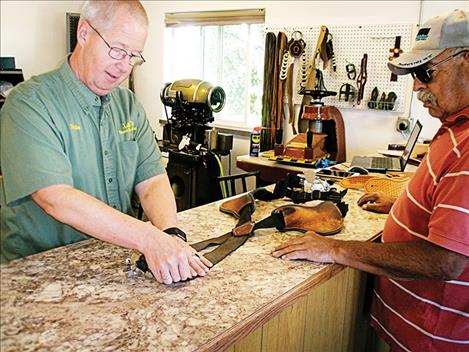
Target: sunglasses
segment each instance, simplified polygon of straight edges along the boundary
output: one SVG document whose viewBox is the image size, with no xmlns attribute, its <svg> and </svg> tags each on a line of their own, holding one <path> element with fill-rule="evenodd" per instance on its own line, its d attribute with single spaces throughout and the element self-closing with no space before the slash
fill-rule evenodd
<svg viewBox="0 0 469 352">
<path fill-rule="evenodd" d="M 426 65 L 422 65 L 415 68 L 411 71 L 411 74 L 414 80 L 417 78 L 420 82 L 425 83 L 430 83 L 432 79 L 432 74 L 436 71 L 434 68 L 439 65 L 453 59 L 460 54 L 468 52 L 469 50 L 463 50 L 459 52 L 454 54 L 439 62 L 429 67 L 426 67 Z"/>
</svg>

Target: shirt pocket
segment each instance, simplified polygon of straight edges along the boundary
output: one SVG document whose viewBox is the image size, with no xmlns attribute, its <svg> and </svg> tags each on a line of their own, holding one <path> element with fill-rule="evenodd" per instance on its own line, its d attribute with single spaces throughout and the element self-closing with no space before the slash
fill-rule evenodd
<svg viewBox="0 0 469 352">
<path fill-rule="evenodd" d="M 119 165 L 118 170 L 119 178 L 124 187 L 121 191 L 125 192 L 127 198 L 132 195 L 137 169 L 139 149 L 137 141 L 122 141 L 118 143 L 119 158 L 118 163 Z"/>
</svg>

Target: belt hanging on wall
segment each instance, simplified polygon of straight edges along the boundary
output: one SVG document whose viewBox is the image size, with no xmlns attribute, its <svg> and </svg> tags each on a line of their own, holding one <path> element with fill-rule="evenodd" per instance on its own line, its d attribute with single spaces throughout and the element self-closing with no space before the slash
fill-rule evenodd
<svg viewBox="0 0 469 352">
<path fill-rule="evenodd" d="M 280 77 L 282 70 L 281 64 L 283 64 L 282 57 L 283 53 L 287 47 L 287 37 L 285 33 L 279 32 L 277 36 L 278 62 L 279 63 L 277 79 L 278 83 L 277 94 L 277 106 L 276 115 L 273 116 L 272 131 L 275 140 L 274 145 L 277 143 L 282 143 L 283 135 L 284 105 L 283 102 L 283 98 L 285 86 L 284 81 Z M 277 141 L 280 139 L 280 142 Z"/>
<path fill-rule="evenodd" d="M 361 101 L 363 98 L 365 85 L 367 81 L 367 60 L 368 56 L 365 52 L 361 61 L 360 72 L 357 79 L 357 87 L 358 91 L 357 98 L 357 105 L 360 105 Z"/>
<path fill-rule="evenodd" d="M 302 85 L 306 80 L 305 74 L 306 72 L 306 50 L 305 52 L 306 44 L 302 38 L 302 33 L 299 31 L 294 31 L 290 40 L 287 45 L 287 50 L 284 50 L 281 67 L 280 80 L 286 80 L 287 101 L 289 114 L 288 121 L 292 126 L 293 134 L 297 134 L 295 123 L 295 117 L 293 97 L 293 79 L 295 58 L 301 58 L 301 66 L 300 71 Z"/>
</svg>

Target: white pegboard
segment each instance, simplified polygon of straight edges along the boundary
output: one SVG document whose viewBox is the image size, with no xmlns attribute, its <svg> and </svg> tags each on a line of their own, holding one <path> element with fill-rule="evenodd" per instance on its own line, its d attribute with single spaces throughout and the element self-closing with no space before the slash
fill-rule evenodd
<svg viewBox="0 0 469 352">
<path fill-rule="evenodd" d="M 392 55 L 389 50 L 394 47 L 395 36 L 401 36 L 401 49 L 405 52 L 410 50 L 411 40 L 415 26 L 411 24 L 381 24 L 383 25 L 328 26 L 329 32 L 334 36 L 332 40 L 337 67 L 337 72 L 333 71 L 330 61 L 327 70 L 323 70 L 323 62 L 319 57 L 316 67 L 323 71 L 324 84 L 328 90 L 337 92 L 337 96 L 323 98 L 324 102 L 329 105 L 333 105 L 340 108 L 369 109 L 368 104 L 374 87 L 378 87 L 380 97 L 382 92 L 388 93 L 392 91 L 398 96 L 393 111 L 401 112 L 405 111 L 405 100 L 407 96 L 409 75 L 399 76 L 396 82 L 390 81 L 391 73 L 387 67 L 388 58 Z M 368 54 L 367 69 L 367 81 L 365 85 L 363 98 L 360 105 L 356 105 L 356 99 L 352 102 L 339 101 L 339 90 L 343 83 L 350 83 L 357 89 L 356 80 L 348 79 L 345 67 L 348 63 L 352 63 L 356 66 L 357 78 L 360 71 L 360 64 L 364 53 Z M 317 41 L 321 26 L 311 27 L 266 27 L 266 32 L 284 32 L 289 41 L 294 31 L 300 31 L 306 44 L 307 64 L 311 63 L 313 50 L 315 50 Z M 295 104 L 301 104 L 303 96 L 299 94 L 301 80 L 298 76 L 301 59 L 295 59 L 294 95 L 293 100 Z"/>
</svg>

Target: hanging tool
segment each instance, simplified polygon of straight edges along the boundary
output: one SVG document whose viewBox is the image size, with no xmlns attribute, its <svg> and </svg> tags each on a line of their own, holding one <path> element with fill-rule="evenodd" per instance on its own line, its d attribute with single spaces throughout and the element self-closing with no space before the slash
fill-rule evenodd
<svg viewBox="0 0 469 352">
<path fill-rule="evenodd" d="M 361 101 L 363 98 L 365 85 L 367 81 L 367 59 L 368 55 L 365 53 L 361 61 L 361 65 L 360 72 L 357 79 L 358 94 L 357 95 L 357 105 L 360 105 Z"/>
<path fill-rule="evenodd" d="M 400 54 L 404 51 L 400 48 L 401 40 L 401 36 L 396 36 L 395 38 L 395 42 L 394 47 L 389 50 L 392 54 L 389 58 L 389 60 L 392 60 L 400 56 Z M 396 74 L 392 73 L 391 76 L 390 81 L 394 81 L 393 82 L 397 81 L 397 77 L 398 78 Z"/>
</svg>

